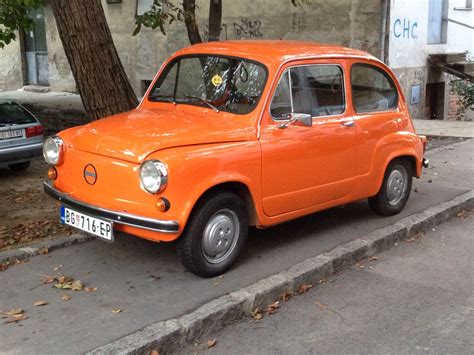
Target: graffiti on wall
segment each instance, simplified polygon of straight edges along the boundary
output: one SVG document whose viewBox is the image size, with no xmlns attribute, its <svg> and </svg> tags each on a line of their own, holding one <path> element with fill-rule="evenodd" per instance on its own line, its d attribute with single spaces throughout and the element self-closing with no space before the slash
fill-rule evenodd
<svg viewBox="0 0 474 355">
<path fill-rule="evenodd" d="M 233 27 L 234 25 L 234 31 L 235 37 L 239 39 L 244 38 L 255 38 L 264 37 L 260 29 L 261 27 L 261 20 L 253 20 L 243 17 L 239 23 L 234 22 Z"/>
<path fill-rule="evenodd" d="M 301 14 L 293 14 L 292 29 L 293 32 L 301 32 L 305 30 L 306 28 L 306 24 L 305 15 Z"/>
<path fill-rule="evenodd" d="M 418 25 L 416 21 L 411 21 L 408 19 L 404 18 L 402 19 L 398 18 L 394 21 L 393 26 L 393 33 L 396 38 L 403 39 L 416 39 L 417 37 L 417 31 Z"/>
</svg>

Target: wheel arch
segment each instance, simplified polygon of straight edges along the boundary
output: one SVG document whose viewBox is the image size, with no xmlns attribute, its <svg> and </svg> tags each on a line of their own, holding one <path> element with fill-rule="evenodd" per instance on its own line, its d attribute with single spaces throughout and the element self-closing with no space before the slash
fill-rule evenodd
<svg viewBox="0 0 474 355">
<path fill-rule="evenodd" d="M 248 186 L 244 183 L 240 181 L 227 181 L 216 184 L 204 191 L 196 201 L 193 206 L 189 215 L 190 217 L 198 206 L 205 200 L 211 196 L 225 191 L 234 193 L 241 198 L 244 203 L 246 207 L 249 219 L 249 225 L 253 226 L 258 225 L 258 216 L 254 199 L 252 195 Z"/>
</svg>

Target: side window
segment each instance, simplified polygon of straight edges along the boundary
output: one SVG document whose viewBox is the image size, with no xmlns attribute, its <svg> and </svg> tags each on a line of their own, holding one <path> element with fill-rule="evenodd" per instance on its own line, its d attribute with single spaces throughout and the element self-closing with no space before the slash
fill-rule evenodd
<svg viewBox="0 0 474 355">
<path fill-rule="evenodd" d="M 308 90 L 307 95 L 310 96 L 311 108 L 311 114 L 313 117 L 324 116 L 338 115 L 343 113 L 345 109 L 345 98 L 343 82 L 343 73 L 341 67 L 336 65 L 313 65 L 311 66 L 304 66 L 297 68 L 300 73 L 300 75 L 306 83 Z"/>
<path fill-rule="evenodd" d="M 398 104 L 398 95 L 396 87 L 391 79 L 383 70 L 373 66 L 364 64 L 356 64 L 352 66 L 351 73 L 351 79 L 353 103 L 355 111 L 359 113 L 377 111 L 391 110 L 396 108 Z"/>
<path fill-rule="evenodd" d="M 273 97 L 270 108 L 271 114 L 275 119 L 287 119 L 289 114 L 292 112 L 292 105 L 290 96 L 289 79 L 289 71 L 286 71 L 281 77 L 278 84 Z"/>
<path fill-rule="evenodd" d="M 290 112 L 310 114 L 313 117 L 337 115 L 342 114 L 345 109 L 345 98 L 343 80 L 343 73 L 341 67 L 337 65 L 303 65 L 305 66 L 293 67 L 286 71 L 282 76 L 274 95 L 271 106 L 271 114 L 276 119 L 285 119 Z M 291 98 L 289 88 L 291 84 Z"/>
</svg>

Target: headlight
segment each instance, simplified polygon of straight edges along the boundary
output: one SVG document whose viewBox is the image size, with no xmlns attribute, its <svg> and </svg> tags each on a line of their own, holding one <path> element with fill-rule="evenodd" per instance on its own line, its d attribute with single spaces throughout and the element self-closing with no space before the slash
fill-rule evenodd
<svg viewBox="0 0 474 355">
<path fill-rule="evenodd" d="M 44 143 L 43 148 L 43 155 L 46 162 L 51 165 L 60 165 L 63 161 L 63 146 L 64 144 L 61 138 L 57 136 L 53 136 L 48 138 Z"/>
<path fill-rule="evenodd" d="M 157 160 L 148 160 L 143 163 L 140 168 L 140 176 L 141 184 L 142 188 L 148 192 L 153 194 L 164 190 L 167 184 L 168 178 L 168 172 L 165 164 Z"/>
</svg>

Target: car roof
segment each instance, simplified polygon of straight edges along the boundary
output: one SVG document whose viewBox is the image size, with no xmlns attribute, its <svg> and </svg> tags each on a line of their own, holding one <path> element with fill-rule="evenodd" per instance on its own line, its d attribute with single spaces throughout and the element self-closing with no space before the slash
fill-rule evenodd
<svg viewBox="0 0 474 355">
<path fill-rule="evenodd" d="M 379 61 L 377 58 L 363 51 L 335 45 L 312 42 L 277 40 L 235 40 L 231 41 L 208 42 L 194 45 L 183 49 L 175 53 L 177 55 L 185 55 L 202 53 L 209 54 L 216 54 L 240 57 L 251 59 L 267 64 L 276 64 L 288 61 L 293 60 L 311 57 L 316 58 L 361 58 Z"/>
</svg>

